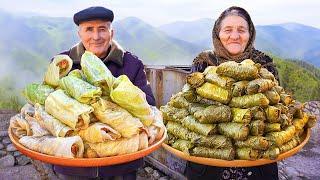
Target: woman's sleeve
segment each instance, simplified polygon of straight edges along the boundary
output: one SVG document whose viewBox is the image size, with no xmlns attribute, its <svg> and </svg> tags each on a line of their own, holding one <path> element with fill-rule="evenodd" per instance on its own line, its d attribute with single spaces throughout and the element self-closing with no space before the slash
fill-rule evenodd
<svg viewBox="0 0 320 180">
<path fill-rule="evenodd" d="M 275 78 L 279 81 L 279 76 L 278 71 L 275 64 L 274 63 L 272 58 L 268 56 L 267 55 L 266 62 L 264 65 L 261 66 L 265 68 L 273 74 Z"/>
<path fill-rule="evenodd" d="M 211 56 L 213 55 L 212 51 L 207 51 L 209 50 L 205 51 L 204 51 L 200 53 L 195 57 L 197 58 L 194 58 L 191 68 L 191 72 L 193 73 L 194 72 L 203 72 L 206 68 L 207 67 L 213 65 L 214 65 L 212 61 L 213 61 Z"/>
</svg>

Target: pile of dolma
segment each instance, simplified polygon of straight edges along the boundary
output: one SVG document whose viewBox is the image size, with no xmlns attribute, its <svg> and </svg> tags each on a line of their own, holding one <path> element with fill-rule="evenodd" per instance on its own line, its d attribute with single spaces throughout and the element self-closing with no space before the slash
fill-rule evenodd
<svg viewBox="0 0 320 180">
<path fill-rule="evenodd" d="M 91 52 L 85 52 L 81 59 L 81 70 L 79 69 L 69 72 L 72 66 L 72 59 L 66 55 L 57 55 L 49 66 L 42 83 L 33 83 L 26 86 L 23 93 L 28 103 L 22 108 L 20 113 L 14 116 L 10 120 L 10 128 L 12 132 L 26 148 L 42 153 L 59 157 L 78 158 L 82 157 L 89 158 L 103 157 L 120 155 L 135 152 L 147 148 L 165 135 L 166 128 L 163 122 L 162 113 L 155 107 L 150 106 L 147 102 L 144 92 L 137 87 L 133 85 L 127 76 L 123 75 L 118 78 L 114 77 L 102 61 Z M 213 128 L 210 127 L 200 132 L 210 134 Z M 196 120 L 190 119 L 186 119 L 185 123 L 191 123 Z"/>
<path fill-rule="evenodd" d="M 237 159 L 246 160 L 254 160 L 263 158 L 270 159 L 276 159 L 280 154 L 292 149 L 301 143 L 300 135 L 302 134 L 305 128 L 310 128 L 314 126 L 316 122 L 315 116 L 303 112 L 303 105 L 295 101 L 279 84 L 272 73 L 265 68 L 249 59 L 239 63 L 232 61 L 223 63 L 218 66 L 210 66 L 205 69 L 203 73 L 198 72 L 188 75 L 186 79 L 186 83 L 180 92 L 174 95 L 166 105 L 161 107 L 168 134 L 167 144 L 189 155 L 219 159 L 228 160 L 233 160 Z"/>
</svg>

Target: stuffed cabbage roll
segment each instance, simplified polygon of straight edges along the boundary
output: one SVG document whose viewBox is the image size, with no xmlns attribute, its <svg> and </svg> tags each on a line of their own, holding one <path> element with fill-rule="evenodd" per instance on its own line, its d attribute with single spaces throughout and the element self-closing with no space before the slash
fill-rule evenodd
<svg viewBox="0 0 320 180">
<path fill-rule="evenodd" d="M 139 146 L 138 150 L 142 150 L 148 148 L 149 144 L 148 140 L 148 136 L 146 132 L 141 132 L 139 135 Z"/>
<path fill-rule="evenodd" d="M 168 101 L 168 105 L 176 108 L 186 108 L 188 107 L 190 103 L 184 98 L 181 92 L 180 92 L 176 94 L 171 97 L 169 103 Z"/>
<path fill-rule="evenodd" d="M 253 107 L 255 106 L 259 106 L 264 107 L 268 105 L 269 103 L 269 101 L 265 95 L 261 93 L 257 93 L 259 94 L 250 95 L 246 95 L 238 97 L 233 97 L 230 102 L 229 105 L 230 107 L 247 108 Z"/>
<path fill-rule="evenodd" d="M 88 127 L 90 122 L 90 118 L 89 114 L 93 111 L 92 107 L 85 104 L 83 104 L 68 96 L 62 91 L 64 90 L 59 89 L 50 94 L 47 98 L 45 102 L 45 111 L 47 112 L 59 120 L 73 129 L 73 130 L 84 129 Z"/>
<path fill-rule="evenodd" d="M 270 145 L 268 141 L 265 137 L 261 136 L 248 136 L 248 138 L 246 140 L 242 141 L 235 141 L 235 146 L 239 147 L 241 148 L 246 147 L 258 150 L 264 150 L 268 149 Z"/>
<path fill-rule="evenodd" d="M 273 74 L 265 68 L 261 68 L 259 72 L 261 78 L 265 79 L 269 79 L 273 81 L 275 80 L 275 78 Z"/>
<path fill-rule="evenodd" d="M 280 102 L 287 106 L 293 102 L 294 101 L 291 95 L 283 93 L 281 93 L 280 96 Z"/>
<path fill-rule="evenodd" d="M 59 84 L 59 79 L 67 75 L 70 70 L 71 70 L 73 63 L 72 59 L 67 55 L 56 55 L 53 59 L 53 60 L 50 64 L 45 74 L 44 79 L 45 84 L 49 85 L 53 87 L 57 87 Z"/>
<path fill-rule="evenodd" d="M 30 116 L 26 116 L 25 118 L 29 125 L 32 132 L 32 136 L 40 137 L 42 136 L 51 135 L 51 133 L 46 129 L 39 124 L 35 118 Z"/>
<path fill-rule="evenodd" d="M 284 88 L 278 85 L 277 85 L 273 87 L 272 86 L 271 90 L 276 91 L 279 95 L 285 93 L 285 92 Z"/>
<path fill-rule="evenodd" d="M 181 125 L 181 124 L 176 122 L 170 121 L 169 121 L 166 126 L 168 132 L 175 136 L 176 137 L 180 139 L 192 141 L 192 142 L 201 137 L 203 136 L 199 134 L 189 130 Z"/>
<path fill-rule="evenodd" d="M 218 159 L 229 160 L 233 160 L 235 156 L 235 150 L 232 148 L 227 148 L 219 149 L 203 147 L 196 147 L 192 149 L 191 154 L 191 155 L 196 156 L 210 158 Z"/>
<path fill-rule="evenodd" d="M 249 133 L 249 129 L 248 125 L 243 124 L 239 123 L 236 123 L 230 122 L 228 123 L 222 123 L 218 124 L 218 127 L 219 133 L 224 135 L 235 140 L 245 140 L 247 137 Z"/>
<path fill-rule="evenodd" d="M 241 148 L 237 148 L 236 151 L 236 155 L 237 159 L 246 160 L 254 160 L 258 159 L 259 153 L 259 151 L 251 148 L 245 147 Z"/>
<path fill-rule="evenodd" d="M 250 134 L 254 136 L 260 136 L 264 134 L 265 126 L 265 124 L 263 120 L 254 120 L 256 121 L 251 121 L 249 125 L 250 129 Z"/>
<path fill-rule="evenodd" d="M 68 76 L 72 76 L 83 80 L 86 81 L 85 75 L 84 74 L 81 70 L 77 69 L 73 69 L 75 70 L 70 71 L 68 75 Z"/>
<path fill-rule="evenodd" d="M 148 127 L 147 128 L 149 141 L 149 144 L 153 144 L 156 141 L 162 138 L 165 134 L 166 128 L 165 130 L 165 125 L 163 124 L 163 120 L 162 113 L 154 106 L 151 107 L 154 115 L 154 122 Z"/>
<path fill-rule="evenodd" d="M 295 136 L 293 139 L 279 147 L 280 151 L 280 153 L 283 153 L 288 151 L 294 148 L 299 145 L 300 141 L 299 137 Z"/>
<path fill-rule="evenodd" d="M 186 80 L 189 85 L 193 88 L 196 88 L 201 86 L 205 81 L 205 79 L 203 73 L 197 72 L 193 72 L 195 73 L 192 73 L 188 75 L 187 74 Z"/>
<path fill-rule="evenodd" d="M 232 117 L 231 110 L 229 107 L 224 105 L 220 106 L 219 106 L 212 105 L 207 107 L 203 110 L 200 110 L 194 113 L 194 117 L 201 123 L 211 123 L 226 122 L 230 122 Z"/>
<path fill-rule="evenodd" d="M 106 100 L 102 99 L 99 100 L 99 101 L 91 105 L 94 107 L 94 112 L 93 112 L 95 115 L 100 121 L 109 125 L 114 129 L 120 133 L 122 137 L 129 138 L 133 136 L 134 135 L 139 134 L 143 127 L 143 125 L 138 118 L 134 118 L 130 113 L 116 104 Z"/>
<path fill-rule="evenodd" d="M 295 126 L 291 125 L 292 126 L 289 126 L 282 131 L 278 132 L 272 132 L 267 134 L 266 136 L 272 143 L 272 145 L 277 145 L 275 146 L 279 147 L 285 143 L 291 140 L 294 136 L 296 132 L 296 130 Z"/>
<path fill-rule="evenodd" d="M 39 123 L 41 126 L 46 128 L 53 136 L 60 137 L 70 136 L 73 132 L 73 131 L 71 128 L 60 121 L 47 113 L 44 109 L 40 104 L 36 104 L 35 107 L 35 118 Z"/>
<path fill-rule="evenodd" d="M 146 99 L 146 96 L 144 92 L 132 83 L 126 75 L 121 75 L 115 80 L 112 88 L 113 88 L 110 94 L 111 99 L 120 106 L 128 111 L 136 117 L 138 117 L 145 126 L 150 126 L 154 120 L 154 118 L 152 115 L 152 110 Z"/>
<path fill-rule="evenodd" d="M 20 143 L 27 148 L 44 154 L 60 157 L 73 158 L 79 158 L 83 157 L 84 147 L 82 139 L 78 136 L 66 137 L 59 137 L 47 136 L 37 137 L 29 136 L 25 136 L 19 139 L 19 143 Z"/>
<path fill-rule="evenodd" d="M 86 80 L 91 84 L 95 86 L 100 87 L 103 95 L 109 95 L 111 90 L 112 85 L 115 79 L 115 78 L 105 64 L 96 56 L 92 53 L 88 51 L 87 51 L 82 55 L 81 60 L 81 65 L 82 71 L 85 76 Z"/>
<path fill-rule="evenodd" d="M 65 76 L 67 77 L 63 77 L 59 82 L 59 87 L 64 90 L 69 95 L 80 102 L 80 103 L 89 104 L 96 102 L 99 96 L 100 97 L 102 93 L 100 87 L 96 87 L 88 83 L 83 80 L 76 77 L 70 76 Z"/>
<path fill-rule="evenodd" d="M 271 105 L 275 105 L 279 103 L 280 101 L 280 96 L 277 92 L 273 90 L 268 90 L 270 91 L 266 91 L 264 94 L 268 99 L 269 100 L 269 104 Z"/>
<path fill-rule="evenodd" d="M 232 143 L 231 139 L 223 135 L 209 135 L 211 136 L 201 137 L 193 141 L 193 142 L 196 146 L 200 146 L 212 148 L 219 148 L 217 149 L 224 148 L 228 148 L 232 147 Z"/>
<path fill-rule="evenodd" d="M 183 152 L 187 154 L 189 154 L 189 150 L 194 147 L 193 143 L 190 143 L 192 142 L 185 140 L 179 139 L 175 141 L 172 145 L 172 147 Z"/>
<path fill-rule="evenodd" d="M 239 82 L 235 82 L 232 86 L 232 95 L 233 97 L 237 97 L 245 95 L 248 92 L 246 92 L 249 81 L 237 81 Z"/>
<path fill-rule="evenodd" d="M 108 140 L 115 140 L 121 137 L 120 133 L 119 133 L 115 130 L 109 126 L 105 124 L 101 123 L 97 122 L 99 123 L 94 123 L 92 124 L 87 128 L 78 132 L 79 136 L 85 141 L 91 143 L 97 143 L 104 142 Z"/>
<path fill-rule="evenodd" d="M 292 117 L 289 117 L 285 114 L 281 114 L 279 120 L 280 118 L 279 122 L 280 120 L 281 128 L 284 128 L 290 125 L 292 125 Z"/>
<path fill-rule="evenodd" d="M 196 90 L 190 86 L 190 85 L 186 83 L 183 87 L 182 90 L 182 96 L 189 102 L 197 102 L 201 100 L 201 97 L 196 94 Z"/>
<path fill-rule="evenodd" d="M 259 77 L 259 71 L 260 67 L 258 64 L 254 64 L 253 60 L 247 59 L 239 63 L 238 63 L 234 61 L 229 61 L 222 63 L 218 66 L 216 72 L 218 73 L 216 74 L 222 75 L 233 78 L 237 80 L 250 80 L 255 79 Z"/>
<path fill-rule="evenodd" d="M 21 109 L 20 111 L 22 116 L 23 117 L 28 116 L 26 115 L 33 117 L 34 117 L 35 113 L 35 107 L 32 105 L 28 103 L 26 103 Z"/>
<path fill-rule="evenodd" d="M 166 139 L 165 139 L 164 143 L 171 145 L 177 140 L 179 139 L 172 134 L 168 132 L 167 135 Z"/>
<path fill-rule="evenodd" d="M 192 115 L 198 111 L 202 111 L 209 105 L 206 105 L 198 103 L 193 103 L 189 104 L 188 110 L 191 115 Z"/>
<path fill-rule="evenodd" d="M 16 137 L 20 138 L 24 136 L 32 136 L 32 132 L 29 123 L 20 115 L 22 114 L 16 114 L 16 115 L 10 118 L 10 128 L 12 132 Z"/>
<path fill-rule="evenodd" d="M 265 110 L 267 121 L 270 123 L 276 123 L 280 122 L 280 116 L 281 112 L 280 109 L 276 108 L 278 107 L 272 106 L 268 106 Z"/>
<path fill-rule="evenodd" d="M 310 115 L 309 113 L 309 116 L 308 121 L 306 126 L 308 127 L 306 128 L 311 128 L 315 126 L 317 122 L 317 117 L 314 115 Z"/>
<path fill-rule="evenodd" d="M 261 93 L 265 92 L 269 90 L 274 86 L 275 86 L 275 84 L 272 80 L 266 79 L 262 79 L 258 78 L 260 79 L 256 79 L 249 82 L 247 88 L 247 94 L 252 95 L 252 94 Z"/>
<path fill-rule="evenodd" d="M 277 147 L 271 147 L 265 151 L 262 151 L 260 155 L 261 158 L 274 160 L 275 159 L 279 156 L 280 152 L 280 149 Z"/>
<path fill-rule="evenodd" d="M 25 98 L 26 98 L 29 103 L 33 105 L 37 103 L 44 105 L 46 99 L 49 95 L 51 93 L 55 90 L 54 89 L 47 85 L 38 84 L 36 83 L 31 83 L 33 84 L 28 84 L 25 88 L 22 93 Z"/>
<path fill-rule="evenodd" d="M 234 79 L 229 77 L 221 76 L 216 73 L 216 66 L 208 66 L 205 70 L 203 74 L 205 74 L 205 80 L 210 83 L 215 84 L 226 89 L 230 89 L 232 85 L 235 81 Z"/>
<path fill-rule="evenodd" d="M 265 133 L 272 132 L 277 132 L 281 131 L 281 124 L 279 123 L 266 123 L 265 132 Z"/>
<path fill-rule="evenodd" d="M 303 118 L 298 119 L 298 118 L 293 119 L 293 125 L 295 126 L 296 130 L 302 130 L 304 127 L 308 122 L 308 116 L 305 112 Z"/>
<path fill-rule="evenodd" d="M 281 113 L 284 114 L 288 114 L 289 112 L 289 108 L 281 103 L 279 103 L 273 106 L 278 107 L 276 108 L 280 109 Z"/>
<path fill-rule="evenodd" d="M 179 122 L 184 118 L 189 115 L 189 112 L 185 109 L 181 109 L 166 105 L 165 106 L 161 106 L 160 109 L 163 115 L 163 119 L 166 120 L 171 121 L 175 121 Z"/>
<path fill-rule="evenodd" d="M 252 119 L 256 120 L 260 120 L 265 121 L 266 119 L 266 115 L 264 109 L 258 106 L 257 106 L 250 108 L 250 110 L 252 115 Z"/>
<path fill-rule="evenodd" d="M 194 132 L 196 132 L 200 134 L 205 136 L 216 133 L 217 131 L 216 125 L 214 124 L 203 124 L 198 122 L 192 115 L 188 116 L 183 119 L 182 118 L 181 124 L 185 127 Z"/>
<path fill-rule="evenodd" d="M 251 116 L 252 117 L 250 109 L 245 109 L 235 108 L 231 108 L 232 116 L 232 122 L 240 123 L 249 124 L 251 120 Z"/>
<path fill-rule="evenodd" d="M 226 104 L 230 101 L 231 97 L 231 93 L 230 91 L 216 85 L 211 83 L 206 82 L 200 87 L 196 89 L 196 91 L 201 97 L 213 100 L 220 102 L 224 104 Z"/>
<path fill-rule="evenodd" d="M 140 146 L 140 141 L 139 134 L 137 134 L 129 138 L 121 138 L 116 140 L 103 142 L 101 143 L 88 143 L 91 149 L 95 151 L 99 157 L 103 157 L 114 156 L 132 153 L 138 151 Z"/>
</svg>

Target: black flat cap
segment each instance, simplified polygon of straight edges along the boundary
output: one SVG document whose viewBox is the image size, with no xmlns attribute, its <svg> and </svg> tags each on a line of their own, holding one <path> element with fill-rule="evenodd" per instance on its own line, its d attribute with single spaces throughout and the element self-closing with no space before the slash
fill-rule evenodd
<svg viewBox="0 0 320 180">
<path fill-rule="evenodd" d="M 106 8 L 100 6 L 96 6 L 94 7 L 90 7 L 80 11 L 75 14 L 74 15 L 73 19 L 75 24 L 79 25 L 82 22 L 86 21 L 95 20 L 99 19 L 108 21 L 112 22 L 114 18 L 114 15 L 112 11 Z"/>
</svg>

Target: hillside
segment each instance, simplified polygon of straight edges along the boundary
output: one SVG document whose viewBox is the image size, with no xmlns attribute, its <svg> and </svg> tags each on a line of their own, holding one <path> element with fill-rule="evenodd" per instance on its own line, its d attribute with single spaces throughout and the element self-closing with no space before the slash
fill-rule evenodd
<svg viewBox="0 0 320 180">
<path fill-rule="evenodd" d="M 273 57 L 279 72 L 280 80 L 280 85 L 284 87 L 288 91 L 293 94 L 294 98 L 302 102 L 313 100 L 320 100 L 320 78 L 319 73 L 320 75 L 320 69 L 313 66 L 300 61 L 296 61 L 284 60 L 277 57 Z"/>
<path fill-rule="evenodd" d="M 113 25 L 115 30 L 116 38 L 127 50 L 131 51 L 143 60 L 145 64 L 151 65 L 160 64 L 188 64 L 196 55 L 196 54 L 202 50 L 202 48 L 198 46 L 188 42 L 182 40 L 176 39 L 171 37 L 154 27 L 148 24 L 137 18 L 133 17 L 129 17 L 119 21 L 116 21 Z"/>
<path fill-rule="evenodd" d="M 0 33 L 0 60 L 1 64 L 0 69 L 0 108 L 13 108 L 23 103 L 21 96 L 21 89 L 28 83 L 42 81 L 43 75 L 52 56 L 70 47 L 78 41 L 76 25 L 75 26 L 70 18 L 28 17 L 17 16 L 0 11 L 0 24 L 2 33 Z M 208 40 L 207 36 L 211 36 L 211 29 L 205 28 L 212 25 L 213 20 L 207 19 L 203 19 L 199 21 L 185 22 L 179 22 L 174 25 L 169 25 L 156 28 L 135 17 L 131 17 L 112 23 L 115 30 L 115 39 L 128 50 L 132 52 L 143 60 L 144 64 L 152 65 L 157 64 L 167 65 L 172 64 L 187 65 L 191 63 L 196 54 L 197 54 L 208 47 L 201 46 L 203 40 Z M 287 61 L 276 57 L 276 62 L 279 68 L 282 84 L 287 88 L 294 93 L 295 97 L 302 101 L 320 99 L 319 91 L 320 83 L 320 70 L 314 66 L 320 61 L 314 61 L 313 65 L 304 61 Z M 317 34 L 319 30 L 315 28 L 290 23 L 284 25 L 257 27 L 259 33 L 264 35 L 256 42 L 263 42 L 263 48 L 278 56 L 284 51 L 282 46 L 288 47 L 286 51 L 294 52 L 299 50 L 292 47 L 295 43 L 290 40 L 286 40 L 286 38 L 295 38 L 290 32 L 287 36 L 288 31 L 296 32 L 313 33 L 314 42 L 309 41 L 310 37 L 305 37 L 301 46 L 305 47 L 314 46 L 308 50 L 310 56 L 316 55 L 320 55 L 320 43 L 316 42 L 320 38 Z M 165 33 L 163 29 L 170 29 L 176 34 Z M 211 37 L 207 43 L 211 42 Z"/>
</svg>

